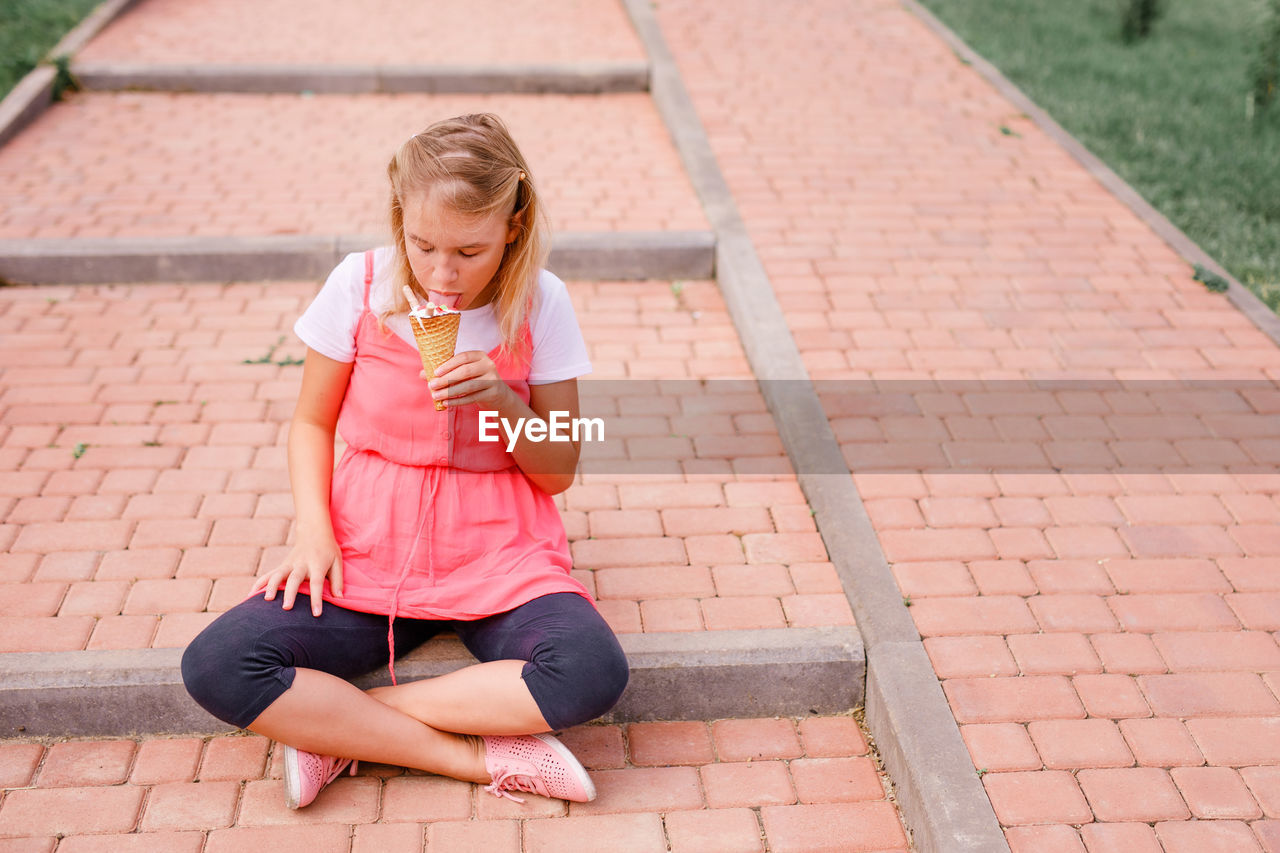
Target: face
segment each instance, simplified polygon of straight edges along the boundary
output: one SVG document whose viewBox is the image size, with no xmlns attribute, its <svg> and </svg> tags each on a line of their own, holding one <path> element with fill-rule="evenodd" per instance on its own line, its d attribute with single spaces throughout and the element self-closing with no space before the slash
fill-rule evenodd
<svg viewBox="0 0 1280 853">
<path fill-rule="evenodd" d="M 428 192 L 407 197 L 403 205 L 406 252 L 414 276 L 425 290 L 438 292 L 447 298 L 457 296 L 455 307 L 462 309 L 479 306 L 477 300 L 492 280 L 500 265 L 506 244 L 514 240 L 518 232 L 506 216 L 499 214 L 479 220 L 461 216 L 437 199 L 437 193 Z"/>
</svg>

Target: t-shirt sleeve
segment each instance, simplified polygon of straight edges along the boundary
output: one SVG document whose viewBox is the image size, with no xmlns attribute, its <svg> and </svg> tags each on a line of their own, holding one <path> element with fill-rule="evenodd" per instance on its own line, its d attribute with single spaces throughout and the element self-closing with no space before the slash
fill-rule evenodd
<svg viewBox="0 0 1280 853">
<path fill-rule="evenodd" d="M 535 307 L 530 326 L 533 340 L 533 349 L 528 380 L 530 384 L 546 384 L 579 377 L 591 372 L 592 368 L 585 342 L 565 284 L 555 275 L 543 270 L 539 282 L 539 304 Z"/>
<path fill-rule="evenodd" d="M 295 323 L 294 332 L 308 347 L 329 358 L 347 363 L 355 361 L 355 334 L 363 303 L 363 254 L 355 253 L 346 257 L 330 274 L 317 296 Z"/>
</svg>

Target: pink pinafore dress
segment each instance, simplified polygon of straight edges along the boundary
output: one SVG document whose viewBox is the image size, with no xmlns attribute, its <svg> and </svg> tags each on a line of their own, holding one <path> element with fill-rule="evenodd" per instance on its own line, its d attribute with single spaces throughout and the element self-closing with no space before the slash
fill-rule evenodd
<svg viewBox="0 0 1280 853">
<path fill-rule="evenodd" d="M 480 442 L 477 405 L 435 410 L 427 383 L 419 377 L 422 366 L 417 348 L 380 325 L 368 306 L 374 256 L 366 252 L 363 308 L 357 327 L 355 360 L 336 428 L 347 445 L 333 476 L 330 506 L 334 534 L 342 552 L 343 597 L 333 597 L 326 583 L 323 599 L 348 609 L 403 618 L 473 620 L 504 612 L 547 594 L 571 591 L 592 600 L 585 586 L 569 574 L 571 559 L 564 527 L 552 497 L 533 484 L 513 462 L 502 441 Z M 499 346 L 489 353 L 503 379 L 527 404 L 531 334 L 526 320 L 519 351 L 504 354 Z"/>
</svg>

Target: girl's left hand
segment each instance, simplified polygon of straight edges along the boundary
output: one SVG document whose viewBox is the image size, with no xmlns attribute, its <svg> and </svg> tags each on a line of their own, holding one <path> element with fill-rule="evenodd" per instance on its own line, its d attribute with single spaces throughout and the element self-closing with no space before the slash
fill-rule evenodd
<svg viewBox="0 0 1280 853">
<path fill-rule="evenodd" d="M 424 370 L 419 374 L 428 380 L 428 387 L 432 390 L 434 400 L 444 400 L 449 407 L 476 404 L 499 410 L 513 392 L 499 376 L 493 362 L 487 354 L 481 351 L 469 351 L 457 354 L 440 366 L 435 377 L 427 377 Z"/>
</svg>

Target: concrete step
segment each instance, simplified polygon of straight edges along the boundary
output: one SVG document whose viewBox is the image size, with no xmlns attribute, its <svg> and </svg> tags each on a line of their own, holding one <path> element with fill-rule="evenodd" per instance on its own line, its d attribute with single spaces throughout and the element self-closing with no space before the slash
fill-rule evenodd
<svg viewBox="0 0 1280 853">
<path fill-rule="evenodd" d="M 0 380 L 0 440 L 8 494 L 0 498 L 7 559 L 2 564 L 10 606 L 0 618 L 0 731 L 9 735 L 205 731 L 218 727 L 186 697 L 178 675 L 179 649 L 220 612 L 245 598 L 255 574 L 284 556 L 291 513 L 283 441 L 299 375 L 297 342 L 279 343 L 319 286 L 312 282 L 11 288 L 0 305 L 0 320 L 8 324 Z M 608 450 L 559 500 L 578 576 L 594 593 L 634 665 L 631 687 L 615 712 L 617 720 L 696 719 L 845 712 L 863 702 L 864 656 L 849 606 L 777 441 L 714 282 L 569 282 L 598 378 L 584 383 L 584 410 L 604 412 L 612 430 Z M 432 643 L 396 668 L 404 679 L 437 675 L 471 661 L 457 641 Z M 769 461 L 771 473 L 744 473 L 742 465 Z"/>
<path fill-rule="evenodd" d="M 852 625 L 818 628 L 625 634 L 619 638 L 631 664 L 631 679 L 619 704 L 603 719 L 608 722 L 710 719 L 845 713 L 862 704 L 866 670 L 861 639 Z M 191 700 L 184 689 L 179 668 L 182 648 L 0 654 L 0 737 L 63 736 L 105 736 L 222 732 L 232 728 L 208 715 Z M 444 674 L 475 662 L 456 637 L 436 638 L 396 663 L 397 679 L 402 683 Z M 362 689 L 391 683 L 386 668 L 355 681 Z"/>
<path fill-rule="evenodd" d="M 454 93 L 595 94 L 647 91 L 649 66 L 643 60 L 618 61 L 503 64 L 434 65 L 228 64 L 154 64 L 122 61 L 74 62 L 70 69 L 81 88 L 98 91 L 241 92 L 245 93 L 308 92 L 316 94 L 403 93 Z"/>
<path fill-rule="evenodd" d="M 573 0 L 471 0 L 465 3 L 433 3 L 426 7 L 417 0 L 382 0 L 374 4 L 354 4 L 333 0 L 220 0 L 216 2 L 179 2 L 160 0 L 133 3 L 125 0 L 119 14 L 95 37 L 73 51 L 80 62 L 200 66 L 330 64 L 334 66 L 367 65 L 413 66 L 428 65 L 468 66 L 643 61 L 646 55 L 620 3 Z"/>
<path fill-rule="evenodd" d="M 397 95 L 201 94 L 87 92 L 48 109 L 0 150 L 0 190 L 9 202 L 0 214 L 0 276 L 13 282 L 70 283 L 170 280 L 263 280 L 324 274 L 348 249 L 386 242 L 385 166 L 392 150 L 406 137 L 439 118 L 485 109 L 503 116 L 522 145 L 556 240 L 558 272 L 570 278 L 705 278 L 712 272 L 713 237 L 664 126 L 646 94 L 570 95 Z"/>
<path fill-rule="evenodd" d="M 254 237 L 238 236 L 0 239 L 0 280 L 13 284 L 78 284 L 237 281 L 322 278 L 347 254 L 385 244 L 387 239 L 372 235 L 271 235 Z M 713 274 L 715 247 L 711 231 L 643 231 L 639 232 L 571 232 L 555 235 L 547 267 L 564 279 L 709 279 Z"/>
</svg>

